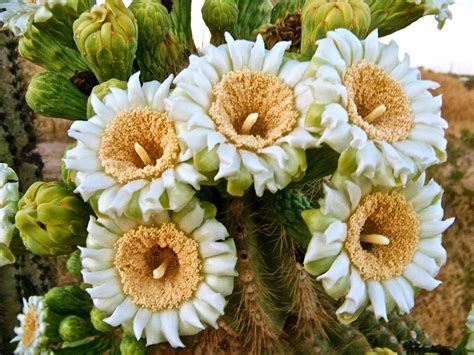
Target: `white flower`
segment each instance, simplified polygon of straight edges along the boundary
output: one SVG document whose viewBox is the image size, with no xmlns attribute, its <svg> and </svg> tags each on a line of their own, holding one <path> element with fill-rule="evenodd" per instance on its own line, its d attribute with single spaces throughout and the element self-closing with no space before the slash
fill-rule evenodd
<svg viewBox="0 0 474 355">
<path fill-rule="evenodd" d="M 325 186 L 325 196 L 320 202 L 320 209 L 304 211 L 303 217 L 313 235 L 304 260 L 305 267 L 312 275 L 317 275 L 327 293 L 335 299 L 344 298 L 344 302 L 337 312 L 338 318 L 344 322 L 352 321 L 370 304 L 377 318 L 387 319 L 387 315 L 396 305 L 400 313 L 408 313 L 414 305 L 415 289 L 432 290 L 441 283 L 435 277 L 446 260 L 446 253 L 442 245 L 442 233 L 453 223 L 454 219 L 443 220 L 443 210 L 441 204 L 442 188 L 432 180 L 424 185 L 425 175 L 421 174 L 416 180 L 411 181 L 403 188 L 389 188 L 375 187 L 367 180 L 356 183 L 350 180 L 336 178 L 332 186 Z"/>
<path fill-rule="evenodd" d="M 206 323 L 217 328 L 217 319 L 224 313 L 225 297 L 232 293 L 236 273 L 235 268 L 237 258 L 233 239 L 227 239 L 228 235 L 226 228 L 214 218 L 215 208 L 208 203 L 200 204 L 195 198 L 188 206 L 178 213 L 165 211 L 154 215 L 148 224 L 139 220 L 91 218 L 88 229 L 87 247 L 81 249 L 84 282 L 93 285 L 88 290 L 96 307 L 110 314 L 104 321 L 113 326 L 122 325 L 133 331 L 137 339 L 145 337 L 148 345 L 168 341 L 172 347 L 183 347 L 180 336 L 193 335 L 204 329 Z"/>
<path fill-rule="evenodd" d="M 15 232 L 14 218 L 18 208 L 19 193 L 18 178 L 15 172 L 4 163 L 0 163 L 0 267 L 15 262 L 15 257 L 9 248 L 10 244 Z"/>
<path fill-rule="evenodd" d="M 398 45 L 393 41 L 387 45 L 380 43 L 376 32 L 372 33 L 362 42 L 346 29 L 339 29 L 327 33 L 327 38 L 318 41 L 318 48 L 312 60 L 312 71 L 308 74 L 317 78 L 314 88 L 316 101 L 307 116 L 306 125 L 318 139 L 319 144 L 325 143 L 341 154 L 340 168 L 349 175 L 366 177 L 376 184 L 392 186 L 403 184 L 430 166 L 446 160 L 446 140 L 443 133 L 448 124 L 441 116 L 441 96 L 433 97 L 427 89 L 439 87 L 435 82 L 420 80 L 419 69 L 410 68 L 409 56 L 405 56 L 401 62 L 398 57 Z"/>
<path fill-rule="evenodd" d="M 448 6 L 454 4 L 455 0 L 406 0 L 409 2 L 414 3 L 418 5 L 422 5 L 424 8 L 424 15 L 435 15 L 436 19 L 438 22 L 438 28 L 442 29 L 447 19 L 452 19 L 452 14 Z"/>
<path fill-rule="evenodd" d="M 17 316 L 21 326 L 13 328 L 16 335 L 11 342 L 19 342 L 14 354 L 34 355 L 41 353 L 47 340 L 46 335 L 47 321 L 46 323 L 47 313 L 47 308 L 41 296 L 32 296 L 27 299 L 29 300 L 23 299 L 23 312 Z"/>
<path fill-rule="evenodd" d="M 21 0 L 0 0 L 0 9 L 4 9 L 6 10 L 0 13 L 0 22 L 3 22 L 2 30 L 8 29 L 16 35 L 21 35 L 25 33 L 29 25 L 33 22 L 37 23 L 44 22 L 53 16 L 53 15 L 50 9 L 57 4 L 64 5 L 62 6 L 68 5 L 68 0 L 39 0 L 35 1 Z"/>
<path fill-rule="evenodd" d="M 140 85 L 139 72 L 130 77 L 127 90 L 111 87 L 111 93 L 105 96 L 103 102 L 93 95 L 91 102 L 96 115 L 86 121 L 75 121 L 69 131 L 69 135 L 77 140 L 77 145 L 66 153 L 64 161 L 67 168 L 75 171 L 76 192 L 80 194 L 84 200 L 97 199 L 97 207 L 100 213 L 121 215 L 148 220 L 153 212 L 165 209 L 179 210 L 191 200 L 200 183 L 205 177 L 197 173 L 192 164 L 184 162 L 186 158 L 183 153 L 184 148 L 180 147 L 173 122 L 169 120 L 164 110 L 164 99 L 167 97 L 172 80 L 171 76 L 161 84 L 157 80 Z"/>
<path fill-rule="evenodd" d="M 170 117 L 178 122 L 179 139 L 189 147 L 188 154 L 193 157 L 194 164 L 198 170 L 216 180 L 227 179 L 227 189 L 230 194 L 239 196 L 253 184 L 257 195 L 261 196 L 266 188 L 273 192 L 283 188 L 290 182 L 303 176 L 306 169 L 305 149 L 315 146 L 316 141 L 303 127 L 306 111 L 314 99 L 310 88 L 314 79 L 302 79 L 309 63 L 285 59 L 284 55 L 291 42 L 279 42 L 270 51 L 266 50 L 261 36 L 254 42 L 234 39 L 226 33 L 227 44 L 217 47 L 210 45 L 204 48 L 202 57 L 190 56 L 190 66 L 181 72 L 174 81 L 177 87 L 172 94 L 169 101 Z"/>
</svg>

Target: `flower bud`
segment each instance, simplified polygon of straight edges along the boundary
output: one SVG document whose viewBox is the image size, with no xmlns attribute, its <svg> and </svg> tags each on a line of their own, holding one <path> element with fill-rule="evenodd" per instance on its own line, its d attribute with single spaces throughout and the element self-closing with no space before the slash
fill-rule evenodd
<svg viewBox="0 0 474 355">
<path fill-rule="evenodd" d="M 237 21 L 239 12 L 237 4 L 235 0 L 206 0 L 201 10 L 203 18 L 212 35 L 211 40 L 211 44 L 218 45 L 225 43 L 224 33 L 232 31 L 233 28 Z"/>
</svg>

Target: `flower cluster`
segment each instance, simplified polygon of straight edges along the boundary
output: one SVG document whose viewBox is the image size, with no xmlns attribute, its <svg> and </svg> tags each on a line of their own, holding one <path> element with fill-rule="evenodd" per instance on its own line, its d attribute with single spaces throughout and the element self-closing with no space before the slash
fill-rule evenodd
<svg viewBox="0 0 474 355">
<path fill-rule="evenodd" d="M 364 9 L 349 22 L 361 25 L 360 31 L 324 28 L 311 34 L 320 38 L 305 50 L 312 58 L 287 53 L 293 43 L 279 41 L 268 50 L 260 34 L 253 41 L 233 38 L 228 32 L 218 38 L 226 44 L 205 46 L 198 55 L 189 55 L 187 67 L 161 81 L 144 79 L 159 71 L 142 67 L 154 60 L 141 41 L 153 35 L 154 31 L 144 32 L 140 21 L 165 23 L 153 47 L 171 50 L 181 45 L 180 31 L 172 32 L 167 10 L 154 3 L 142 7 L 139 0 L 128 10 L 120 0 L 109 0 L 90 9 L 83 0 L 86 11 L 77 11 L 72 26 L 75 41 L 68 53 L 91 70 L 85 73 L 71 67 L 74 77 L 62 86 L 63 74 L 36 76 L 35 85 L 40 94 L 28 96 L 31 105 L 53 115 L 64 110 L 69 102 L 81 101 L 68 134 L 76 141 L 63 155 L 65 183 L 34 183 L 18 204 L 18 185 L 14 172 L 0 164 L 0 266 L 13 260 L 7 252 L 13 233 L 13 215 L 26 248 L 40 255 L 64 255 L 79 248 L 81 273 L 94 307 L 95 316 L 100 312 L 101 329 L 119 326 L 148 345 L 167 342 L 173 347 L 185 347 L 182 337 L 195 335 L 209 325 L 216 328 L 234 288 L 239 254 L 237 239 L 246 233 L 230 235 L 222 220 L 227 205 L 210 203 L 250 196 L 253 200 L 298 188 L 301 180 L 319 173 L 308 158 L 332 149 L 337 157 L 337 170 L 328 178 L 317 210 L 301 202 L 303 221 L 294 231 L 311 232 L 304 260 L 299 260 L 309 274 L 316 276 L 329 296 L 344 301 L 336 313 L 342 323 L 354 321 L 367 307 L 384 320 L 393 309 L 406 314 L 412 309 L 417 289 L 432 290 L 440 284 L 435 278 L 447 257 L 441 242 L 443 232 L 453 223 L 453 219 L 443 220 L 442 189 L 435 181 L 425 182 L 425 169 L 446 160 L 445 120 L 441 116 L 441 97 L 433 97 L 429 90 L 438 87 L 434 82 L 421 80 L 419 70 L 411 68 L 408 55 L 400 61 L 398 45 L 380 43 L 377 30 L 369 33 L 369 4 L 352 1 L 350 7 Z M 44 22 L 55 16 L 51 9 L 67 5 L 61 1 L 39 1 L 34 5 L 20 0 L 6 4 L 0 20 L 17 34 L 24 33 L 33 22 Z M 26 304 L 17 333 L 18 352 L 35 352 L 42 344 L 42 298 L 31 298 Z M 425 1 L 425 13 L 436 13 L 442 22 L 449 16 L 448 1 Z M 39 95 L 51 88 L 68 91 L 64 103 L 43 102 L 48 95 Z M 94 89 L 76 85 L 82 74 L 94 77 Z M 303 12 L 305 29 L 313 30 L 309 10 Z M 207 190 L 219 195 L 215 202 Z M 132 73 L 135 63 L 142 71 Z M 32 41 L 42 37 L 39 29 Z M 137 47 L 140 55 L 134 63 Z"/>
</svg>

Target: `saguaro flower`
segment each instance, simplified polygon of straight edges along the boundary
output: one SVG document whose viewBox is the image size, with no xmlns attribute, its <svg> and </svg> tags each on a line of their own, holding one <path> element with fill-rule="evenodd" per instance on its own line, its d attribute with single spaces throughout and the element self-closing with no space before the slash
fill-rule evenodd
<svg viewBox="0 0 474 355">
<path fill-rule="evenodd" d="M 408 182 L 406 187 L 393 189 L 373 187 L 368 181 L 356 183 L 342 179 L 334 186 L 325 186 L 325 196 L 320 202 L 321 209 L 304 211 L 302 215 L 313 235 L 304 260 L 305 268 L 312 274 L 317 275 L 327 293 L 335 299 L 344 298 L 344 303 L 336 312 L 342 322 L 352 322 L 370 303 L 377 318 L 387 319 L 387 315 L 396 305 L 401 313 L 408 313 L 414 305 L 415 289 L 420 288 L 431 291 L 441 283 L 434 278 L 446 260 L 446 253 L 441 243 L 443 233 L 453 222 L 453 218 L 443 221 L 443 210 L 441 206 L 442 188 L 432 180 L 424 185 L 425 177 L 423 173 L 418 179 Z"/>
<path fill-rule="evenodd" d="M 279 42 L 270 51 L 266 50 L 261 36 L 254 42 L 233 39 L 230 35 L 226 34 L 227 45 L 217 47 L 210 45 L 203 49 L 203 57 L 190 56 L 190 66 L 179 74 L 175 80 L 177 86 L 170 98 L 170 117 L 178 122 L 180 140 L 187 145 L 197 170 L 217 180 L 227 179 L 227 192 L 233 195 L 241 195 L 253 182 L 257 195 L 261 196 L 266 188 L 273 192 L 285 187 L 288 183 L 301 177 L 306 169 L 305 149 L 315 146 L 316 141 L 303 127 L 304 116 L 313 99 L 309 86 L 313 79 L 302 79 L 309 63 L 283 59 L 290 42 Z"/>
<path fill-rule="evenodd" d="M 409 56 L 405 56 L 401 62 L 398 57 L 398 47 L 395 42 L 385 45 L 378 41 L 377 32 L 373 32 L 362 42 L 350 32 L 344 29 L 328 32 L 328 37 L 318 42 L 318 48 L 312 60 L 312 71 L 310 75 L 317 79 L 314 88 L 316 100 L 306 118 L 306 126 L 317 137 L 320 144 L 325 143 L 342 154 L 340 161 L 340 170 L 350 175 L 367 177 L 377 184 L 394 186 L 404 183 L 430 166 L 446 160 L 446 140 L 443 133 L 448 124 L 441 116 L 441 96 L 433 97 L 427 89 L 438 87 L 437 83 L 421 80 L 418 69 L 410 68 Z"/>
<path fill-rule="evenodd" d="M 140 84 L 138 72 L 129 79 L 127 89 L 123 90 L 112 86 L 109 94 L 105 96 L 103 102 L 93 95 L 91 101 L 93 109 L 96 114 L 87 121 L 75 121 L 68 134 L 77 140 L 77 145 L 66 152 L 64 161 L 67 168 L 76 171 L 75 178 L 76 190 L 85 200 L 96 199 L 99 213 L 123 215 L 148 219 L 151 212 L 158 210 L 168 209 L 178 210 L 188 203 L 194 194 L 193 187 L 198 190 L 199 182 L 205 178 L 197 173 L 191 164 L 183 162 L 184 158 L 173 122 L 169 120 L 164 109 L 164 100 L 168 95 L 172 77 L 161 84 L 155 81 Z"/>
<path fill-rule="evenodd" d="M 88 290 L 97 308 L 111 315 L 103 321 L 113 326 L 123 325 L 132 330 L 138 340 L 144 335 L 149 345 L 167 341 L 174 347 L 183 346 L 179 335 L 193 335 L 205 328 L 204 323 L 217 327 L 216 320 L 224 311 L 225 301 L 224 297 L 230 295 L 233 289 L 236 259 L 235 245 L 232 239 L 225 240 L 228 235 L 226 228 L 214 218 L 215 208 L 209 204 L 202 206 L 195 198 L 187 207 L 178 213 L 166 212 L 155 214 L 148 224 L 141 220 L 91 218 L 86 248 L 81 248 L 84 281 L 93 286 Z"/>
</svg>

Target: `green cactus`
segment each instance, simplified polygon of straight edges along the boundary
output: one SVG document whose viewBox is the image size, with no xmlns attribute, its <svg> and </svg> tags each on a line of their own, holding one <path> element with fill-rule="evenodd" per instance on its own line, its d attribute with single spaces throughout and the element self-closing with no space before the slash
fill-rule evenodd
<svg viewBox="0 0 474 355">
<path fill-rule="evenodd" d="M 232 30 L 237 21 L 239 11 L 236 0 L 206 0 L 201 11 L 204 20 L 211 33 L 211 44 L 218 45 L 225 43 L 224 33 Z"/>
<path fill-rule="evenodd" d="M 90 211 L 81 199 L 75 195 L 64 185 L 58 182 L 35 182 L 19 201 L 19 210 L 16 215 L 15 222 L 26 248 L 38 255 L 47 256 L 68 254 L 75 250 L 76 246 L 84 244 L 87 234 L 86 226 L 88 222 Z"/>
<path fill-rule="evenodd" d="M 341 27 L 349 29 L 360 38 L 364 38 L 368 33 L 371 19 L 369 6 L 362 0 L 307 0 L 302 11 L 302 41 L 301 52 L 305 57 L 310 58 L 316 50 L 316 41 L 325 37 L 327 32 Z"/>
<path fill-rule="evenodd" d="M 32 78 L 25 97 L 26 101 L 30 107 L 36 113 L 51 117 L 58 117 L 73 120 L 85 120 L 87 117 L 87 96 L 82 93 L 77 87 L 70 82 L 68 78 L 62 74 L 45 71 L 37 74 Z"/>
<path fill-rule="evenodd" d="M 138 31 L 135 17 L 131 11 L 125 7 L 121 0 L 106 0 L 105 4 L 95 6 L 89 11 L 84 12 L 73 24 L 74 38 L 76 44 L 82 56 L 96 76 L 99 82 L 103 82 L 113 78 L 124 80 L 128 79 L 131 73 L 137 47 L 138 37 Z"/>
<path fill-rule="evenodd" d="M 80 251 L 76 249 L 70 256 L 66 264 L 66 266 L 69 272 L 75 276 L 76 276 L 80 277 L 81 275 L 82 263 L 80 257 Z"/>
<path fill-rule="evenodd" d="M 95 329 L 100 332 L 106 333 L 111 331 L 115 328 L 111 326 L 102 320 L 106 318 L 110 315 L 94 307 L 90 312 L 90 316 L 91 322 Z"/>
</svg>

